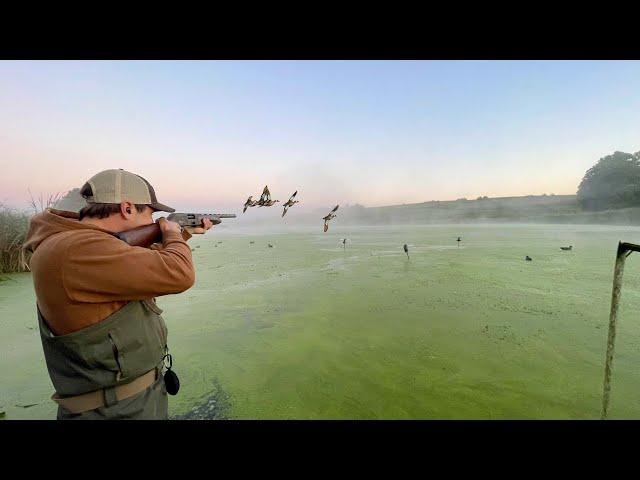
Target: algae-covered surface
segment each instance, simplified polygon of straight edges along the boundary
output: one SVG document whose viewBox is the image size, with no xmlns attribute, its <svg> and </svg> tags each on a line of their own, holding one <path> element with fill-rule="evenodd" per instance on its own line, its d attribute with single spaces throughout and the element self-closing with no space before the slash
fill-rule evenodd
<svg viewBox="0 0 640 480">
<path fill-rule="evenodd" d="M 599 419 L 615 250 L 619 240 L 640 243 L 640 229 L 634 227 L 537 225 L 345 227 L 335 222 L 327 233 L 309 229 L 281 234 L 234 234 L 217 231 L 191 239 L 197 271 L 196 286 L 183 294 L 157 298 L 169 328 L 170 347 L 182 385 L 178 395 L 169 399 L 172 418 L 309 419 Z M 0 283 L 0 383 L 0 406 L 7 419 L 55 419 L 55 405 L 49 399 L 52 392 L 39 340 L 30 274 L 15 274 Z M 640 418 L 640 253 L 627 258 L 614 361 L 610 418 Z M 564 245 L 573 245 L 573 251 L 560 251 Z M 410 259 L 402 249 L 408 243 Z"/>
</svg>

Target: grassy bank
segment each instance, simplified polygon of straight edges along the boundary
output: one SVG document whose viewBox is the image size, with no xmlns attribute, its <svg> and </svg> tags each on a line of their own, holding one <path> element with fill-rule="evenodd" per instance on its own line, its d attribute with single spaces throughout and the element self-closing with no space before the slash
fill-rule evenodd
<svg viewBox="0 0 640 480">
<path fill-rule="evenodd" d="M 51 207 L 60 197 L 61 193 L 51 194 L 45 197 L 41 193 L 36 199 L 29 191 L 30 197 L 29 206 L 29 210 L 19 210 L 0 203 L 0 274 L 7 273 L 15 273 L 29 271 L 28 260 L 28 256 L 22 249 L 28 230 L 31 216 L 42 212 L 47 208 Z M 3 277 L 0 275 L 0 282 Z"/>
<path fill-rule="evenodd" d="M 28 228 L 30 216 L 26 213 L 8 207 L 4 205 L 0 204 L 0 274 L 7 273 L 28 271 L 28 267 L 22 249 Z"/>
</svg>

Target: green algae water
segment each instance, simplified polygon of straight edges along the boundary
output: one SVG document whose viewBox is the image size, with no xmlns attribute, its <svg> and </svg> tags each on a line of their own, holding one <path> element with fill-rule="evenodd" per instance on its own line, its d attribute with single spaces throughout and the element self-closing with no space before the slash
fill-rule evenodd
<svg viewBox="0 0 640 480">
<path fill-rule="evenodd" d="M 599 419 L 615 250 L 619 240 L 640 243 L 640 227 L 529 225 L 482 225 L 387 227 L 348 227 L 335 223 L 326 234 L 319 229 L 300 229 L 283 234 L 215 232 L 191 239 L 197 272 L 196 285 L 184 294 L 157 298 L 167 324 L 174 366 L 182 381 L 179 395 L 170 398 L 170 414 L 175 418 L 295 419 Z M 52 392 L 39 340 L 31 278 L 29 273 L 6 276 L 0 284 L 0 411 L 6 411 L 5 419 L 54 419 L 56 407 L 49 398 Z M 619 315 L 609 418 L 640 418 L 640 254 L 627 258 Z M 561 246 L 573 245 L 573 251 L 560 251 Z M 403 251 L 405 242 L 410 250 L 410 260 Z"/>
</svg>

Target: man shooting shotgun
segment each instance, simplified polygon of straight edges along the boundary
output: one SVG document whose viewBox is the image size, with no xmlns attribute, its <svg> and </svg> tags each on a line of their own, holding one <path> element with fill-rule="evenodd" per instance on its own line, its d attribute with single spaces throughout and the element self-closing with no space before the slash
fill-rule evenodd
<svg viewBox="0 0 640 480">
<path fill-rule="evenodd" d="M 168 393 L 176 394 L 180 383 L 171 369 L 172 360 L 167 348 L 167 327 L 155 300 L 157 296 L 180 293 L 190 288 L 196 279 L 191 250 L 185 241 L 194 233 L 204 233 L 224 216 L 188 214 L 177 215 L 178 222 L 163 218 L 154 223 L 151 215 L 157 211 L 175 212 L 172 208 L 158 202 L 154 189 L 144 178 L 120 169 L 100 172 L 87 181 L 78 192 L 71 192 L 66 201 L 32 217 L 25 245 L 26 251 L 32 253 L 30 264 L 37 302 L 37 316 L 47 368 L 55 390 L 52 400 L 58 403 L 57 419 L 168 419 Z M 133 241 L 129 236 L 135 230 L 148 232 Z M 162 242 L 155 248 L 140 248 L 156 241 Z M 139 246 L 127 244 L 127 237 Z"/>
</svg>

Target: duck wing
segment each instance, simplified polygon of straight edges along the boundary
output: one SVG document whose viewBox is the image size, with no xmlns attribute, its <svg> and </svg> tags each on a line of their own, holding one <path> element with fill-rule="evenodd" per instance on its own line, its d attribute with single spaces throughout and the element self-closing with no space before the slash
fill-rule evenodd
<svg viewBox="0 0 640 480">
<path fill-rule="evenodd" d="M 269 200 L 270 198 L 270 193 L 268 188 L 269 187 L 265 185 L 265 186 L 259 200 L 260 203 L 264 203 L 264 202 Z"/>
</svg>

